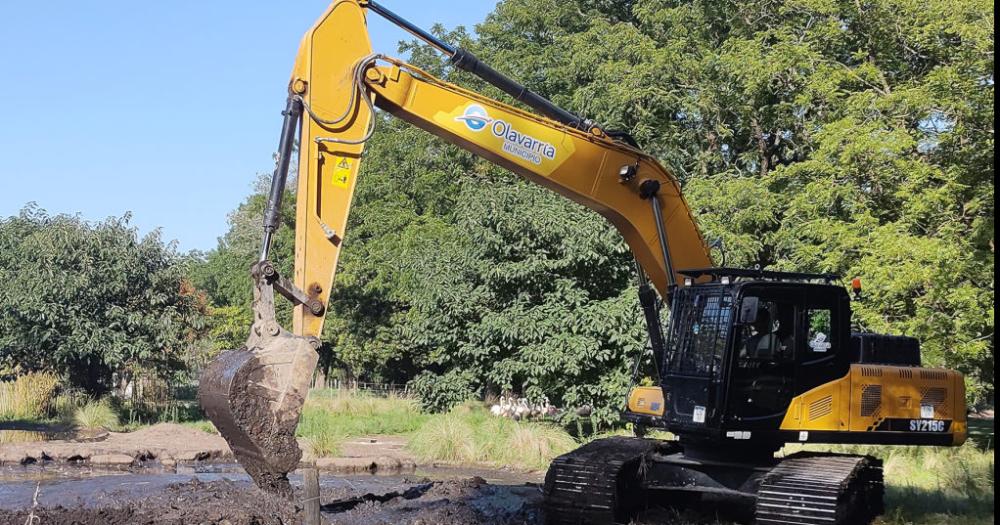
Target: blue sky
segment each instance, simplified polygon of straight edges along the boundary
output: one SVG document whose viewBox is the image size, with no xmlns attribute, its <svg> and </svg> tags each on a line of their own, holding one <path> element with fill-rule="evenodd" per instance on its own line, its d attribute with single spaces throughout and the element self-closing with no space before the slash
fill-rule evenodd
<svg viewBox="0 0 1000 525">
<path fill-rule="evenodd" d="M 52 2 L 0 2 L 0 218 L 15 214 L 30 200 L 52 213 L 77 213 L 89 220 L 129 212 L 142 233 L 161 226 L 165 240 L 177 239 L 181 250 L 212 248 L 226 229 L 226 216 L 250 191 L 258 173 L 270 172 L 281 121 L 286 85 L 300 38 L 327 6 L 328 0 L 269 1 L 182 1 L 160 2 L 59 0 Z M 471 28 L 495 7 L 495 0 L 382 0 L 383 5 L 428 30 L 434 23 Z M 395 53 L 397 42 L 411 37 L 373 14 L 369 25 L 376 50 Z"/>
</svg>

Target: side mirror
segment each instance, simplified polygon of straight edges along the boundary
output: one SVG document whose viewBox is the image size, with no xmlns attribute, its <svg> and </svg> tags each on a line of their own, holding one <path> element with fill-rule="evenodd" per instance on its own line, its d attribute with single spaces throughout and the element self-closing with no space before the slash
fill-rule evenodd
<svg viewBox="0 0 1000 525">
<path fill-rule="evenodd" d="M 738 321 L 741 324 L 752 324 L 757 320 L 757 316 L 759 305 L 759 297 L 748 296 L 743 298 L 741 303 Z"/>
</svg>

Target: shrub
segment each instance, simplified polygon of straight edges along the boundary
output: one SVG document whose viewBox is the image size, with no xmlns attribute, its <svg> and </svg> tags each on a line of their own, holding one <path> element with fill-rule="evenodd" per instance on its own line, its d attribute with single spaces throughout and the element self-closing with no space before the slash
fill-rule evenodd
<svg viewBox="0 0 1000 525">
<path fill-rule="evenodd" d="M 453 370 L 441 375 L 431 372 L 421 373 L 408 384 L 414 391 L 423 409 L 430 412 L 446 412 L 453 407 L 474 397 L 475 393 L 474 385 L 475 379 L 472 373 Z"/>
<path fill-rule="evenodd" d="M 113 430 L 119 428 L 119 419 L 115 411 L 106 398 L 101 400 L 90 401 L 77 409 L 74 415 L 73 421 L 78 427 L 87 428 L 104 428 L 109 430 Z"/>
<path fill-rule="evenodd" d="M 50 373 L 29 373 L 7 382 L 0 382 L 0 421 L 13 420 L 34 420 L 47 418 L 50 407 L 59 382 L 56 376 Z"/>
</svg>

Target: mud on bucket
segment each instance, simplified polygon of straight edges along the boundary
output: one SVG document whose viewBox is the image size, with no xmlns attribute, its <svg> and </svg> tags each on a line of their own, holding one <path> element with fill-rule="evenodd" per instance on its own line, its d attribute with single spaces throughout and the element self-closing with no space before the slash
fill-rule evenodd
<svg viewBox="0 0 1000 525">
<path fill-rule="evenodd" d="M 259 487 L 273 493 L 290 496 L 292 491 L 286 475 L 296 468 L 302 454 L 295 439 L 295 431 L 318 357 L 311 338 L 295 336 L 282 330 L 254 349 L 242 349 L 223 352 L 212 361 L 201 375 L 198 394 L 200 405 L 231 448 L 236 458 Z"/>
</svg>

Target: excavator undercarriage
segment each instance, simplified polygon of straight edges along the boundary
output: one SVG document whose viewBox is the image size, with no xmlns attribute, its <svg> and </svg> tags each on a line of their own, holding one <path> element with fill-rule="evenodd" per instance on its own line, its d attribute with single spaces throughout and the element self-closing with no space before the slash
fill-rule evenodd
<svg viewBox="0 0 1000 525">
<path fill-rule="evenodd" d="M 700 459 L 685 455 L 680 443 L 640 438 L 614 437 L 595 441 L 555 459 L 547 472 L 544 487 L 546 522 L 551 525 L 589 525 L 625 523 L 647 510 L 664 507 L 698 509 L 703 515 L 708 508 L 719 509 L 713 517 L 766 524 L 820 525 L 867 523 L 882 512 L 883 478 L 881 461 L 871 456 L 802 452 L 778 459 L 764 457 L 755 462 L 710 458 Z"/>
</svg>

